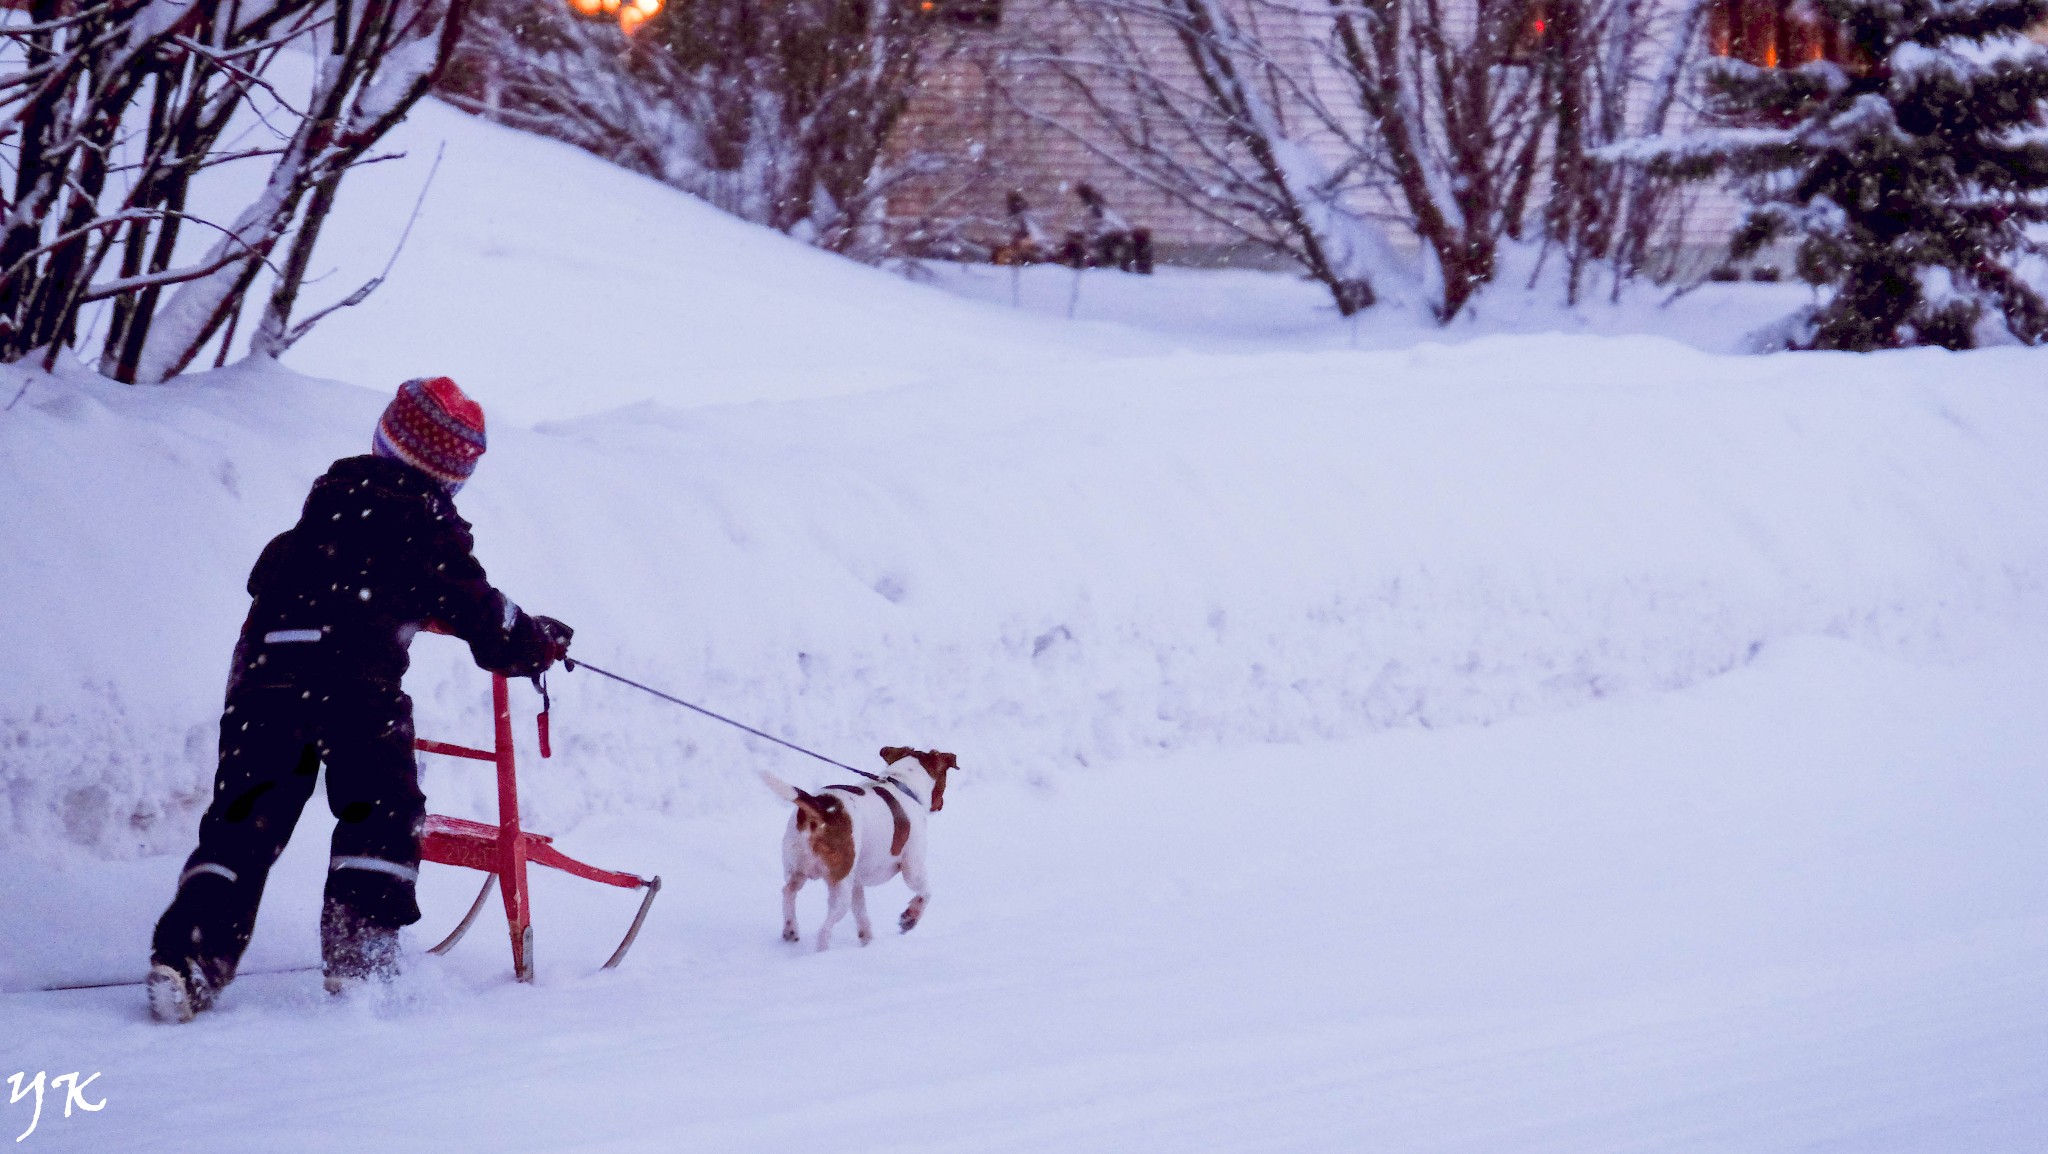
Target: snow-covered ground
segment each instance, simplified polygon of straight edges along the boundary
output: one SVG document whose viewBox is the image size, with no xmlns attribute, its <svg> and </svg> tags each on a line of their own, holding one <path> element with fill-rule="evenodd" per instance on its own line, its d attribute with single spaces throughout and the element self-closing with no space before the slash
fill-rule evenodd
<svg viewBox="0 0 2048 1154">
<path fill-rule="evenodd" d="M 715 818 L 614 817 L 585 823 L 565 844 L 602 860 L 661 872 L 669 884 L 637 952 L 614 974 L 594 972 L 632 909 L 631 895 L 542 883 L 537 988 L 510 985 L 501 934 L 478 931 L 445 961 L 430 959 L 383 998 L 334 1004 L 307 973 L 245 979 L 217 1013 L 176 1031 L 148 1023 L 133 989 L 7 997 L 9 1067 L 101 1071 L 102 1113 L 46 1117 L 24 1150 L 776 1150 L 815 1143 L 846 1150 L 1315 1151 L 2034 1151 L 2048 1115 L 2047 858 L 2048 756 L 2039 738 L 2048 662 L 1919 669 L 1840 641 L 1776 646 L 1744 670 L 1690 690 L 1487 727 L 1391 733 L 1337 745 L 1245 747 L 1133 760 L 1036 788 L 963 776 L 932 823 L 936 899 L 917 931 L 817 955 L 776 940 L 778 807 L 766 793 Z M 137 866 L 23 878 L 75 902 L 54 924 L 93 944 L 95 921 L 146 922 L 177 865 L 161 858 Z M 312 823 L 275 876 L 253 966 L 308 960 L 323 852 Z M 428 872 L 429 924 L 451 926 L 471 893 L 454 871 Z M 70 964 L 100 973 L 133 959 L 86 944 Z M 905 895 L 895 885 L 876 894 L 882 927 Z M 807 931 L 819 916 L 815 889 L 800 908 Z"/>
<path fill-rule="evenodd" d="M 275 366 L 242 365 L 156 390 L 0 371 L 0 589 L 8 641 L 0 692 L 0 1074 L 83 1071 L 104 1110 L 65 1117 L 60 1088 L 21 1149 L 782 1149 L 792 1141 L 929 1150 L 2034 1150 L 2048 1127 L 2048 739 L 2048 357 L 2024 349 L 1760 358 L 1729 355 L 1797 293 L 1749 285 L 1573 312 L 1506 294 L 1447 332 L 1401 317 L 1339 322 L 1298 282 L 1250 273 L 1092 274 L 935 269 L 921 283 L 832 261 L 580 156 L 427 106 L 405 130 L 413 158 L 366 169 L 333 228 L 337 293 L 381 267 L 441 138 L 448 152 L 392 283 Z M 585 674 L 556 676 L 556 761 L 526 763 L 527 820 L 574 853 L 669 882 L 623 970 L 596 974 L 634 898 L 552 878 L 538 892 L 541 984 L 515 988 L 489 928 L 379 996 L 332 1003 L 308 972 L 252 974 L 191 1028 L 150 1026 L 135 990 L 35 991 L 136 972 L 210 780 L 213 722 L 248 565 L 332 457 L 358 451 L 397 379 L 450 372 L 492 413 L 491 452 L 461 500 L 496 583 L 578 628 L 577 654 L 846 758 L 892 742 L 957 750 L 966 768 L 932 827 L 936 902 L 917 932 L 816 956 L 775 939 L 779 808 L 751 771 L 830 781 L 821 768 Z M 247 966 L 267 971 L 311 962 L 326 821 L 311 814 L 275 876 Z M 454 645 L 424 638 L 410 682 L 425 735 L 481 740 L 484 682 Z M 483 774 L 442 762 L 425 771 L 432 809 L 487 814 Z M 422 937 L 452 924 L 473 891 L 467 875 L 429 869 Z M 0 1109 L 0 1132 L 30 1125 L 28 1097 Z"/>
</svg>

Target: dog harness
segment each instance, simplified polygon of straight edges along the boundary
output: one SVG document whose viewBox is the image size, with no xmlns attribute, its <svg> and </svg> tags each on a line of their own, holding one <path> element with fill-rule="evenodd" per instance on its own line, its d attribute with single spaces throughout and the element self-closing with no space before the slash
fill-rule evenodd
<svg viewBox="0 0 2048 1154">
<path fill-rule="evenodd" d="M 892 815 L 893 825 L 891 848 L 892 855 L 900 854 L 907 843 L 910 832 L 908 814 L 890 790 L 883 787 L 893 785 L 914 800 L 918 800 L 910 790 L 893 777 L 876 784 L 874 791 L 887 805 Z M 868 788 L 847 784 L 834 784 L 825 788 L 865 796 Z"/>
</svg>

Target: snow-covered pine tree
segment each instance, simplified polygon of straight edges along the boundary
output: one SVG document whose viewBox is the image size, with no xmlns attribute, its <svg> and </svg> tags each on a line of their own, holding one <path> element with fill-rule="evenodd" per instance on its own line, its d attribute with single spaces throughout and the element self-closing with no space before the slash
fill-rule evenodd
<svg viewBox="0 0 2048 1154">
<path fill-rule="evenodd" d="M 2018 340 L 2034 345 L 2048 338 L 2048 302 L 2020 276 L 2019 263 L 2038 249 L 2027 228 L 2048 218 L 2048 146 L 2040 130 L 2048 87 L 2048 51 L 2023 36 L 2048 18 L 2048 0 L 1817 0 L 1820 18 L 1808 27 L 1821 36 L 1837 36 L 1839 63 L 1819 58 L 1794 68 L 1766 68 L 1719 56 L 1702 66 L 1709 126 L 1649 149 L 1653 166 L 1690 178 L 1729 173 L 1752 205 L 1732 241 L 1732 257 L 1745 260 L 1780 237 L 1797 237 L 1796 268 L 1802 279 L 1826 290 L 1788 342 L 1791 347 L 1860 350 L 1922 344 L 1969 348 L 1988 308 Z"/>
</svg>

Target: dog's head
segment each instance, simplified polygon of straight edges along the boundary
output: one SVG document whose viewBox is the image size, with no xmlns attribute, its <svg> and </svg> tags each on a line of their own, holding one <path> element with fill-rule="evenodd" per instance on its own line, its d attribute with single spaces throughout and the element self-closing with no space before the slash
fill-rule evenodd
<svg viewBox="0 0 2048 1154">
<path fill-rule="evenodd" d="M 941 811 L 948 773 L 959 768 L 956 755 L 950 752 L 918 750 L 908 747 L 890 746 L 880 749 L 880 755 L 886 764 L 893 765 L 905 758 L 914 758 L 933 780 L 930 807 L 931 812 Z"/>
</svg>

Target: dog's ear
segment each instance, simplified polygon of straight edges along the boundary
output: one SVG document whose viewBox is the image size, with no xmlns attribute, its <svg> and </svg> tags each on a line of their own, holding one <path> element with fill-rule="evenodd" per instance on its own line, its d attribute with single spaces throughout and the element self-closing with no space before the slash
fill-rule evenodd
<svg viewBox="0 0 2048 1154">
<path fill-rule="evenodd" d="M 880 749 L 879 753 L 885 764 L 892 765 L 904 758 L 915 755 L 918 751 L 908 747 L 900 746 L 887 746 Z"/>
<path fill-rule="evenodd" d="M 920 763 L 933 779 L 933 784 L 930 811 L 935 812 L 942 810 L 948 772 L 958 768 L 957 757 L 952 753 L 940 751 L 930 751 L 917 754 Z"/>
</svg>

